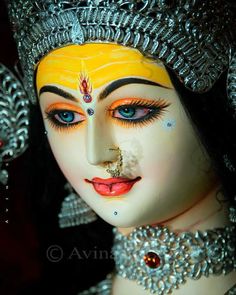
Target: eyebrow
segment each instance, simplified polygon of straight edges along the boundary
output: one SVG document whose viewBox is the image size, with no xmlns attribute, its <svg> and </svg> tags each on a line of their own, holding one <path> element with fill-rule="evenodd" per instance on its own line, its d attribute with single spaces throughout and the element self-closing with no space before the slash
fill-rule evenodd
<svg viewBox="0 0 236 295">
<path fill-rule="evenodd" d="M 78 99 L 77 99 L 71 94 L 55 86 L 54 86 L 46 85 L 48 86 L 44 86 L 40 89 L 39 94 L 40 96 L 43 93 L 48 92 L 56 94 L 66 99 L 76 102 L 78 102 Z"/>
<path fill-rule="evenodd" d="M 123 86 L 130 84 L 143 84 L 155 86 L 161 87 L 167 89 L 172 89 L 155 82 L 149 80 L 138 78 L 123 78 L 125 79 L 120 79 L 113 82 L 106 87 L 100 94 L 98 98 L 98 100 L 102 100 L 104 99 L 110 94 L 117 89 Z"/>
<path fill-rule="evenodd" d="M 98 101 L 105 99 L 106 97 L 114 91 L 123 86 L 131 84 L 142 84 L 156 86 L 161 87 L 167 89 L 172 89 L 155 82 L 149 80 L 138 78 L 123 78 L 125 79 L 120 79 L 115 81 L 110 84 L 100 93 L 98 97 Z M 42 93 L 48 92 L 56 94 L 66 99 L 70 100 L 74 102 L 80 102 L 73 95 L 55 86 L 46 85 L 41 88 L 39 92 L 39 95 L 44 94 Z"/>
</svg>

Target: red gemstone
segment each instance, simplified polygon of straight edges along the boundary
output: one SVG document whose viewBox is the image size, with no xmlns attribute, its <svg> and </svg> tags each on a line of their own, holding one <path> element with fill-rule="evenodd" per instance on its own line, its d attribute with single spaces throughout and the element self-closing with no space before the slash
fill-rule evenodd
<svg viewBox="0 0 236 295">
<path fill-rule="evenodd" d="M 160 258 L 156 253 L 152 252 L 148 252 L 144 257 L 144 260 L 147 266 L 154 269 L 159 267 L 161 263 L 161 259 Z"/>
<path fill-rule="evenodd" d="M 1 149 L 4 145 L 4 142 L 1 138 L 0 140 L 0 147 Z"/>
</svg>

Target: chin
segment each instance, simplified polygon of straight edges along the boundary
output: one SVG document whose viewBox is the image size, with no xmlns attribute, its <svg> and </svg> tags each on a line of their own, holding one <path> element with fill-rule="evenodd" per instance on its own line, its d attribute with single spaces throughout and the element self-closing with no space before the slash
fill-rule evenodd
<svg viewBox="0 0 236 295">
<path fill-rule="evenodd" d="M 121 213 L 120 216 L 108 217 L 106 215 L 106 217 L 99 215 L 104 221 L 112 225 L 113 226 L 121 228 L 126 228 L 135 227 L 135 228 L 140 226 L 149 225 L 155 223 L 148 220 L 144 220 L 140 219 L 140 216 L 131 216 L 127 218 L 122 218 Z"/>
</svg>

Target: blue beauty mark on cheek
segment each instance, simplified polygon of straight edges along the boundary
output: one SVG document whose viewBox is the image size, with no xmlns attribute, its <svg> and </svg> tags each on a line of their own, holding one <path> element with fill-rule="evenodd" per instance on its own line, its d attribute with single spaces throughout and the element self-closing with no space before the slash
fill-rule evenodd
<svg viewBox="0 0 236 295">
<path fill-rule="evenodd" d="M 165 130 L 172 130 L 176 125 L 176 121 L 173 119 L 168 119 L 164 120 L 162 125 Z"/>
</svg>

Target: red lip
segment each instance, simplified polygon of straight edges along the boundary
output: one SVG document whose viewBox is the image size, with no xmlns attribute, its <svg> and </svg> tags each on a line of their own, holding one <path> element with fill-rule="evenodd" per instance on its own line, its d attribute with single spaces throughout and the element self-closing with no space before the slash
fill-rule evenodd
<svg viewBox="0 0 236 295">
<path fill-rule="evenodd" d="M 93 178 L 91 181 L 87 179 L 85 179 L 86 182 L 92 184 L 97 193 L 103 196 L 119 196 L 128 193 L 136 182 L 142 179 L 139 177 L 132 179 L 119 177 L 117 178 L 102 179 L 100 178 Z"/>
</svg>

